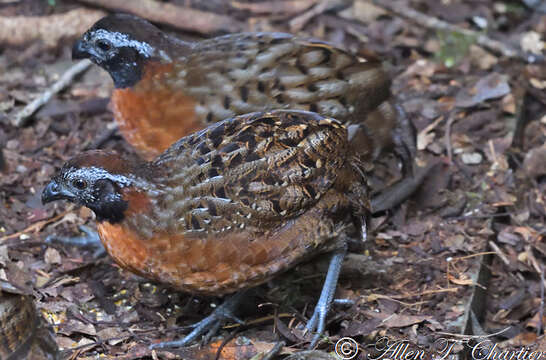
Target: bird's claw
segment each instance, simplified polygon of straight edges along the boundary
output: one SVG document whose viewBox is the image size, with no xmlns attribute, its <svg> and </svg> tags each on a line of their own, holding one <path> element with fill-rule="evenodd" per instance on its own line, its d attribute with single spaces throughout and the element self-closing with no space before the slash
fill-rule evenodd
<svg viewBox="0 0 546 360">
<path fill-rule="evenodd" d="M 320 339 L 324 332 L 326 324 L 326 318 L 329 309 L 324 306 L 320 306 L 318 303 L 311 318 L 308 322 L 306 326 L 306 331 L 310 333 L 314 333 L 314 334 L 310 343 L 309 348 L 312 349 L 317 345 Z"/>
<path fill-rule="evenodd" d="M 231 320 L 244 325 L 243 321 L 234 315 L 234 311 L 238 305 L 242 298 L 242 292 L 240 292 L 223 301 L 225 302 L 216 308 L 211 314 L 202 320 L 192 325 L 193 330 L 182 339 L 154 344 L 150 345 L 150 349 L 154 349 L 177 348 L 186 346 L 195 340 L 200 336 L 204 334 L 203 343 L 208 343 L 211 338 L 215 335 L 226 320 Z"/>
<path fill-rule="evenodd" d="M 316 306 L 311 319 L 307 323 L 305 330 L 309 333 L 315 333 L 310 343 L 309 348 L 311 349 L 315 347 L 318 343 L 320 339 L 324 332 L 326 324 L 326 318 L 329 311 L 329 308 L 320 303 Z M 354 301 L 350 299 L 334 299 L 331 304 L 348 306 L 346 305 L 354 305 Z"/>
</svg>

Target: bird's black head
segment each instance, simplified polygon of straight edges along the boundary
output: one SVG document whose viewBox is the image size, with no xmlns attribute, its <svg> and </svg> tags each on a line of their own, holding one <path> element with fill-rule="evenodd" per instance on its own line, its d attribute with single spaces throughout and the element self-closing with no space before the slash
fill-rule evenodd
<svg viewBox="0 0 546 360">
<path fill-rule="evenodd" d="M 123 220 L 124 214 L 128 207 L 128 202 L 123 199 L 123 189 L 135 185 L 135 179 L 131 172 L 131 163 L 112 153 L 100 151 L 90 151 L 82 154 L 68 161 L 44 189 L 42 193 L 42 203 L 64 199 L 87 207 L 94 211 L 98 221 L 108 221 L 112 223 L 117 223 Z"/>
<path fill-rule="evenodd" d="M 132 15 L 120 14 L 115 14 L 103 18 L 94 24 L 74 45 L 72 51 L 73 60 L 87 58 L 108 71 L 114 82 L 116 88 L 123 88 L 130 87 L 137 83 L 143 75 L 144 66 L 149 60 L 166 61 L 171 62 L 168 49 L 171 40 L 157 28 L 145 20 Z"/>
</svg>

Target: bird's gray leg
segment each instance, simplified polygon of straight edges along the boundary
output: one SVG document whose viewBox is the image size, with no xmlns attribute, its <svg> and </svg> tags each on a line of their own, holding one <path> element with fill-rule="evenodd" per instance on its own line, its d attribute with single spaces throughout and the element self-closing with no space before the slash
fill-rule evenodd
<svg viewBox="0 0 546 360">
<path fill-rule="evenodd" d="M 325 329 L 326 321 L 326 317 L 333 301 L 334 296 L 341 268 L 342 263 L 347 251 L 347 247 L 345 243 L 342 248 L 335 251 L 332 256 L 330 261 L 328 270 L 319 300 L 314 310 L 314 312 L 306 327 L 307 331 L 315 333 L 311 342 L 309 348 L 314 348 L 317 344 Z"/>
</svg>

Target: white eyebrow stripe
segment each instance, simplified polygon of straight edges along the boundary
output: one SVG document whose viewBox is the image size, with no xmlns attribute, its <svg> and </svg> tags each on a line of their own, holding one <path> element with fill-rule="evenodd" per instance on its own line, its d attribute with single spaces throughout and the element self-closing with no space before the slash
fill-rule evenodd
<svg viewBox="0 0 546 360">
<path fill-rule="evenodd" d="M 96 39 L 105 39 L 109 41 L 116 47 L 129 47 L 134 49 L 138 52 L 145 57 L 151 57 L 154 53 L 154 48 L 147 43 L 139 41 L 132 39 L 126 34 L 104 30 L 105 29 L 99 29 L 94 31 L 93 37 L 96 41 Z"/>
<path fill-rule="evenodd" d="M 119 186 L 124 187 L 132 185 L 134 181 L 128 177 L 118 174 L 112 174 L 102 168 L 96 167 L 87 167 L 85 168 L 81 168 L 74 170 L 69 171 L 67 178 L 70 180 L 83 177 L 92 181 L 95 181 L 101 179 L 106 179 L 118 184 Z"/>
</svg>

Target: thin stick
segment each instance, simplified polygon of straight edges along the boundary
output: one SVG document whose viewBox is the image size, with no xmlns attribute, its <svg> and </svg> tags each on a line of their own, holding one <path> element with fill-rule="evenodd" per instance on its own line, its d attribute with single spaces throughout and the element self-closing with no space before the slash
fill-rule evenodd
<svg viewBox="0 0 546 360">
<path fill-rule="evenodd" d="M 107 14 L 103 11 L 91 9 L 77 8 L 66 12 L 43 16 L 11 16 L 13 15 L 0 16 L 0 42 L 1 46 L 11 45 L 12 46 L 21 46 L 40 39 L 46 48 L 54 48 L 58 47 L 63 39 L 72 39 L 80 36 L 84 32 L 98 20 Z"/>
<path fill-rule="evenodd" d="M 396 299 L 396 298 L 385 295 L 377 294 L 373 294 L 375 295 L 374 297 L 378 299 L 385 299 L 393 301 L 405 306 L 409 307 L 420 306 L 420 305 L 428 303 L 430 301 L 421 301 L 413 303 L 409 303 L 399 300 Z M 418 296 L 416 295 L 413 295 L 409 296 L 401 296 L 404 297 L 409 297 Z"/>
<path fill-rule="evenodd" d="M 502 261 L 504 263 L 507 265 L 510 265 L 510 261 L 494 241 L 489 241 L 489 247 L 494 250 L 497 255 Z"/>
<path fill-rule="evenodd" d="M 57 81 L 37 98 L 27 105 L 13 118 L 12 123 L 14 126 L 21 127 L 25 125 L 33 114 L 42 106 L 48 102 L 52 97 L 70 84 L 76 76 L 85 71 L 90 67 L 91 63 L 89 60 L 82 60 L 71 67 L 62 75 L 58 81 Z"/>
<path fill-rule="evenodd" d="M 327 10 L 327 9 L 333 5 L 335 5 L 335 1 L 333 2 L 329 0 L 324 0 L 319 3 L 313 6 L 313 7 L 302 14 L 296 17 L 289 22 L 290 28 L 292 32 L 297 32 L 301 30 L 311 19 L 321 14 Z"/>
<path fill-rule="evenodd" d="M 452 111 L 449 115 L 445 131 L 445 145 L 448 157 L 449 164 L 452 165 L 453 163 L 453 155 L 451 137 L 451 129 L 452 125 L 455 120 L 455 115 Z"/>
<path fill-rule="evenodd" d="M 131 13 L 154 22 L 165 24 L 181 30 L 186 30 L 196 32 L 203 34 L 212 34 L 223 31 L 236 32 L 244 30 L 247 26 L 230 17 L 208 12 L 198 10 L 187 7 L 176 6 L 172 4 L 151 0 L 128 1 L 126 0 L 78 0 L 92 6 L 102 7 L 107 9 Z"/>
<path fill-rule="evenodd" d="M 544 325 L 542 322 L 544 318 L 544 267 L 541 266 L 540 277 L 540 307 L 538 311 L 538 317 L 537 336 L 539 336 L 542 332 L 542 328 L 543 330 Z"/>
<path fill-rule="evenodd" d="M 262 360 L 271 360 L 277 356 L 282 350 L 282 348 L 287 344 L 283 341 L 280 341 L 275 344 L 275 346 L 267 353 L 266 353 Z"/>
<path fill-rule="evenodd" d="M 458 33 L 466 36 L 475 38 L 477 44 L 497 54 L 500 54 L 509 58 L 523 59 L 525 61 L 531 63 L 544 61 L 544 57 L 539 55 L 528 55 L 501 42 L 493 39 L 479 32 L 472 30 L 463 28 L 424 14 L 417 11 L 399 2 L 395 2 L 378 0 L 371 0 L 375 5 L 414 22 L 419 25 L 430 29 L 448 31 Z"/>
<path fill-rule="evenodd" d="M 497 245 L 495 242 L 491 241 L 489 241 L 489 246 L 494 250 L 496 254 L 506 265 L 510 265 L 510 262 L 506 256 L 502 251 Z"/>
<path fill-rule="evenodd" d="M 471 258 L 479 256 L 488 255 L 492 255 L 497 253 L 490 251 L 484 251 L 486 252 L 481 252 L 464 256 L 452 258 L 451 261 L 452 262 Z"/>
<path fill-rule="evenodd" d="M 253 13 L 260 14 L 270 14 L 291 15 L 299 13 L 316 4 L 319 0 L 281 0 L 279 1 L 274 1 L 251 3 L 236 1 L 232 1 L 230 5 L 240 10 L 247 10 Z"/>
<path fill-rule="evenodd" d="M 0 237 L 0 243 L 1 243 L 8 239 L 18 237 L 24 234 L 29 233 L 35 233 L 39 231 L 49 224 L 55 222 L 60 219 L 61 219 L 67 214 L 73 210 L 72 205 L 70 208 L 63 212 L 49 219 L 35 222 L 23 230 L 21 231 Z"/>
<path fill-rule="evenodd" d="M 505 332 L 511 328 L 510 326 L 493 333 L 485 335 L 470 335 L 453 333 L 445 332 L 436 332 L 436 334 L 441 335 L 449 336 L 466 339 L 466 340 L 475 339 L 481 339 L 493 337 L 497 336 Z"/>
<path fill-rule="evenodd" d="M 445 289 L 429 290 L 428 290 L 413 294 L 400 295 L 396 295 L 387 297 L 387 298 L 392 300 L 399 299 L 414 297 L 440 293 L 449 292 L 457 292 L 461 289 L 457 288 L 443 288 Z M 387 296 L 385 295 L 379 295 L 382 296 Z M 414 305 L 412 304 L 407 304 L 410 305 Z"/>
</svg>

